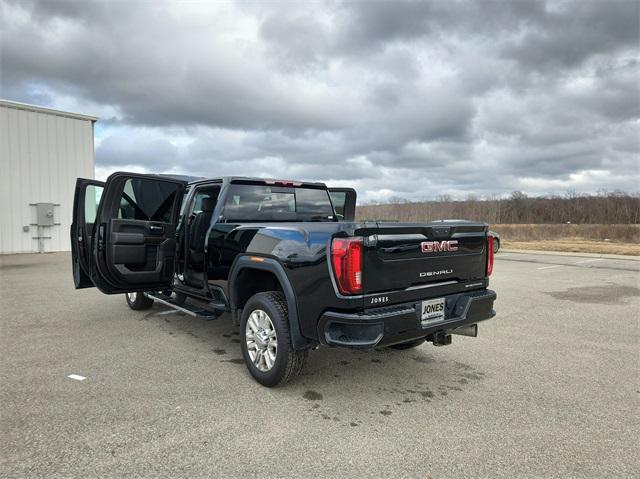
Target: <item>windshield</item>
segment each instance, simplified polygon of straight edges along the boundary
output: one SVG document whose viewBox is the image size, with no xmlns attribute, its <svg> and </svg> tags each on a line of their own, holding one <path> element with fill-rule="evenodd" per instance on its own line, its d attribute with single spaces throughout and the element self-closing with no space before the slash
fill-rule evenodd
<svg viewBox="0 0 640 479">
<path fill-rule="evenodd" d="M 334 221 L 334 216 L 333 208 L 327 190 L 307 187 L 284 187 L 263 185 L 241 184 L 232 184 L 227 195 L 223 212 L 224 221 Z"/>
</svg>

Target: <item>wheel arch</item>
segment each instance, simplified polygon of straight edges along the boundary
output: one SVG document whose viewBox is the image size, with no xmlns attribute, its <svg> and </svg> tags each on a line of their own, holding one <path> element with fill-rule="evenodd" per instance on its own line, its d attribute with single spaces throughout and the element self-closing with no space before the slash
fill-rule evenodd
<svg viewBox="0 0 640 479">
<path fill-rule="evenodd" d="M 241 256 L 235 260 L 229 275 L 229 302 L 232 315 L 234 320 L 238 320 L 248 299 L 255 294 L 261 292 L 279 290 L 284 294 L 288 308 L 288 318 L 292 344 L 295 350 L 306 349 L 312 345 L 311 341 L 302 336 L 298 316 L 297 300 L 292 286 L 281 264 L 274 259 L 261 257 L 257 262 L 253 256 Z"/>
</svg>

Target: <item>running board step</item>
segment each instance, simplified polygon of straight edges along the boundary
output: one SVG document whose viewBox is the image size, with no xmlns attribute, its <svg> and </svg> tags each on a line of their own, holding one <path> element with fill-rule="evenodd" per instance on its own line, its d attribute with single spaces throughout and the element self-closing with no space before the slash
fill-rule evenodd
<svg viewBox="0 0 640 479">
<path fill-rule="evenodd" d="M 160 293 L 155 293 L 145 292 L 145 296 L 164 305 L 194 317 L 197 317 L 206 320 L 216 320 L 225 310 L 223 305 L 217 305 L 219 304 L 211 305 L 216 309 L 212 310 L 207 310 L 197 306 L 186 303 L 180 304 L 176 302 L 174 298 Z M 218 306 L 222 306 L 219 309 Z"/>
</svg>

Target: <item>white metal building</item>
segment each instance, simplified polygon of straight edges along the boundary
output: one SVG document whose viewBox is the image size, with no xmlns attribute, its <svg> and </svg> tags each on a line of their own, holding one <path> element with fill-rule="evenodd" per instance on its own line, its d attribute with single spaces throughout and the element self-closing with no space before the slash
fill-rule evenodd
<svg viewBox="0 0 640 479">
<path fill-rule="evenodd" d="M 71 222 L 76 177 L 94 178 L 94 142 L 93 127 L 97 117 L 61 111 L 0 99 L 0 253 L 70 251 L 69 229 Z"/>
</svg>

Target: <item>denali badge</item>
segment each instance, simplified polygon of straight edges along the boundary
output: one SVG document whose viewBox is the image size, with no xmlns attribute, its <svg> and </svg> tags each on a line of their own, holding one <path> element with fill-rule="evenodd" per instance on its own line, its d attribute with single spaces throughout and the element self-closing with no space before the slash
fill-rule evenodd
<svg viewBox="0 0 640 479">
<path fill-rule="evenodd" d="M 453 273 L 453 269 L 447 269 L 443 270 L 433 271 L 424 272 L 420 272 L 419 275 L 420 278 L 426 277 L 430 277 L 444 275 L 452 274 Z"/>
<path fill-rule="evenodd" d="M 446 240 L 444 241 L 429 241 L 421 243 L 421 251 L 424 253 L 430 253 L 435 252 L 446 251 L 453 252 L 458 250 L 458 240 Z"/>
</svg>

